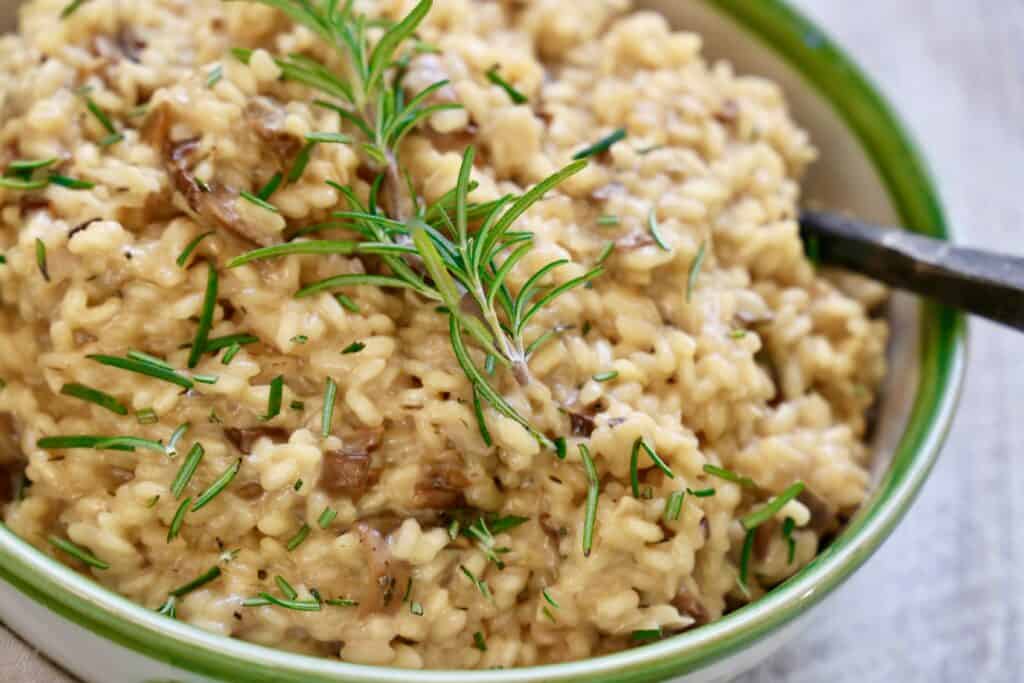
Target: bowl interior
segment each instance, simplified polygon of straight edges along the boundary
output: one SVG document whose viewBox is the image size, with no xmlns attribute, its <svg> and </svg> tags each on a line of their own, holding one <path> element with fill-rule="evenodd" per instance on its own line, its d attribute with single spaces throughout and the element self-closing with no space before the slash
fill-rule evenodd
<svg viewBox="0 0 1024 683">
<path fill-rule="evenodd" d="M 644 681 L 701 669 L 701 681 L 735 670 L 734 658 L 764 651 L 766 637 L 796 617 L 845 579 L 884 539 L 906 509 L 930 468 L 954 407 L 964 356 L 962 319 L 950 312 L 898 294 L 891 303 L 892 338 L 891 367 L 875 439 L 875 492 L 841 538 L 808 568 L 761 601 L 709 626 L 635 650 L 571 664 L 516 670 L 473 672 L 472 681 Z M 884 103 L 822 35 L 776 0 L 741 2 L 734 0 L 639 0 L 638 5 L 663 12 L 675 27 L 701 32 L 707 55 L 730 60 L 739 72 L 763 75 L 782 83 L 796 119 L 810 132 L 822 155 L 805 182 L 805 199 L 881 222 L 910 225 L 925 233 L 946 235 L 933 188 L 913 148 Z M 101 588 L 36 551 L 0 526 L 0 577 L 36 602 L 130 651 L 220 680 L 445 682 L 470 678 L 455 672 L 418 672 L 356 666 L 302 657 L 215 636 L 159 616 Z M 89 660 L 68 648 L 45 647 L 48 653 L 73 673 L 100 680 L 102 669 L 84 670 Z M 0 31 L 12 29 L 19 2 L 0 2 Z"/>
</svg>

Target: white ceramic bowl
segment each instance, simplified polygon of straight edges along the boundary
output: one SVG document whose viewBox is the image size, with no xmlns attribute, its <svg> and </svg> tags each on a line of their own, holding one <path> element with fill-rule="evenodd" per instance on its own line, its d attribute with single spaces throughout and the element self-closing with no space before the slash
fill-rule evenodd
<svg viewBox="0 0 1024 683">
<path fill-rule="evenodd" d="M 891 368 L 877 435 L 873 494 L 845 531 L 815 562 L 761 600 L 712 624 L 644 647 L 570 664 L 512 670 L 467 672 L 411 671 L 360 666 L 300 656 L 210 634 L 142 608 L 106 590 L 37 551 L 0 527 L 0 619 L 68 670 L 95 683 L 250 681 L 298 682 L 395 681 L 414 683 L 593 681 L 650 681 L 672 679 L 693 683 L 727 680 L 757 663 L 797 632 L 806 615 L 867 559 L 899 521 L 932 467 L 954 411 L 965 360 L 965 327 L 959 314 L 898 295 L 890 306 L 893 329 Z M 797 119 L 809 131 L 822 154 L 806 182 L 805 197 L 880 222 L 901 223 L 924 233 L 948 237 L 936 191 L 913 145 L 883 99 L 819 30 L 778 0 L 648 0 L 638 3 L 662 11 L 674 25 L 702 33 L 708 55 L 727 58 L 741 71 L 765 75 L 783 84 Z M 0 30 L 12 29 L 18 1 L 0 5 Z"/>
</svg>

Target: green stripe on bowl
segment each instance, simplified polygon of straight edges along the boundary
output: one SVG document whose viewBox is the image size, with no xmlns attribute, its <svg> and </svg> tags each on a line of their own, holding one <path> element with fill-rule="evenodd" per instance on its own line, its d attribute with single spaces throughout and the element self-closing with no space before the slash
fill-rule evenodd
<svg viewBox="0 0 1024 683">
<path fill-rule="evenodd" d="M 922 307 L 920 386 L 908 426 L 874 502 L 854 519 L 844 534 L 801 572 L 761 600 L 703 628 L 627 652 L 561 665 L 501 671 L 473 671 L 473 681 L 501 683 L 536 681 L 653 681 L 704 668 L 750 645 L 789 622 L 832 591 L 874 552 L 906 511 L 934 463 L 955 409 L 966 357 L 965 323 L 961 315 L 937 305 Z M 149 657 L 198 674 L 226 681 L 320 682 L 405 680 L 409 683 L 448 683 L 464 672 L 427 671 L 423 672 L 360 666 L 294 655 L 210 634 L 152 613 L 92 583 L 14 536 L 6 527 L 0 527 L 0 576 L 31 599 L 96 634 Z M 933 236 L 950 237 L 936 193 L 920 154 L 893 112 L 855 65 L 817 27 L 779 0 L 704 0 L 779 53 L 835 108 L 858 138 L 885 183 L 904 223 Z"/>
</svg>

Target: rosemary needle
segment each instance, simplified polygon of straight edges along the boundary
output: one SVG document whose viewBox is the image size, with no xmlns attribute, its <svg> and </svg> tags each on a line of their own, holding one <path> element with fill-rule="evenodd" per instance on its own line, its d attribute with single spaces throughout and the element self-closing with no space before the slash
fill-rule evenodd
<svg viewBox="0 0 1024 683">
<path fill-rule="evenodd" d="M 115 398 L 101 391 L 81 384 L 74 383 L 64 384 L 59 393 L 93 403 L 110 411 L 120 415 L 128 415 L 128 409 Z"/>
<path fill-rule="evenodd" d="M 96 569 L 104 570 L 110 568 L 109 564 L 95 557 L 94 555 L 69 541 L 53 536 L 49 536 L 48 540 L 51 544 L 65 553 Z"/>
<path fill-rule="evenodd" d="M 582 545 L 584 557 L 589 557 L 593 544 L 594 526 L 595 528 L 600 487 L 600 483 L 595 465 L 586 445 L 581 442 L 578 446 L 588 480 L 588 488 L 585 512 Z"/>
</svg>

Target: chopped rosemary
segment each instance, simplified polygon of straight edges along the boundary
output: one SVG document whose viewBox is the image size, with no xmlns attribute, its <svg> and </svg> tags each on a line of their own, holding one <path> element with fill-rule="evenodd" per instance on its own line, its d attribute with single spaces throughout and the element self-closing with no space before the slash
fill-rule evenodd
<svg viewBox="0 0 1024 683">
<path fill-rule="evenodd" d="M 192 498 L 188 496 L 179 506 L 173 518 L 167 534 L 167 542 L 169 543 L 179 535 L 183 522 Z"/>
<path fill-rule="evenodd" d="M 606 152 L 616 143 L 627 137 L 627 131 L 623 128 L 619 128 L 604 138 L 593 144 L 581 150 L 572 156 L 574 160 L 580 160 L 599 155 Z"/>
<path fill-rule="evenodd" d="M 283 394 L 284 378 L 280 375 L 271 380 L 268 401 L 268 407 L 266 415 L 261 416 L 260 419 L 264 421 L 271 420 L 280 414 Z"/>
<path fill-rule="evenodd" d="M 797 497 L 804 490 L 805 486 L 803 482 L 798 482 L 793 484 L 758 510 L 749 514 L 741 519 L 741 523 L 746 530 L 752 530 L 772 518 L 790 501 Z"/>
<path fill-rule="evenodd" d="M 586 445 L 581 442 L 578 446 L 588 480 L 588 489 L 585 512 L 582 545 L 584 557 L 589 557 L 593 544 L 594 529 L 596 522 L 598 502 L 600 490 L 600 484 L 596 467 Z"/>
<path fill-rule="evenodd" d="M 542 596 L 550 605 L 556 609 L 560 609 L 560 605 L 553 599 L 546 588 L 542 590 Z"/>
<path fill-rule="evenodd" d="M 60 19 L 62 20 L 66 19 L 76 12 L 80 7 L 89 0 L 73 0 L 63 8 L 60 14 Z"/>
<path fill-rule="evenodd" d="M 206 88 L 213 88 L 223 77 L 223 66 L 220 64 L 216 64 L 210 71 L 207 77 L 206 84 Z"/>
<path fill-rule="evenodd" d="M 98 450 L 130 450 L 134 451 L 137 447 L 153 451 L 161 454 L 165 453 L 165 447 L 162 442 L 133 436 L 116 436 L 103 438 L 95 443 L 94 448 Z"/>
<path fill-rule="evenodd" d="M 70 383 L 62 386 L 60 393 L 64 395 L 69 396 L 85 401 L 93 403 L 105 409 L 120 415 L 128 415 L 128 409 L 114 397 L 99 390 L 77 383 Z"/>
<path fill-rule="evenodd" d="M 326 507 L 320 515 L 318 519 L 318 526 L 322 529 L 327 529 L 337 516 L 338 512 L 330 507 Z"/>
<path fill-rule="evenodd" d="M 192 508 L 192 512 L 196 512 L 203 507 L 223 491 L 233 480 L 237 474 L 242 463 L 241 459 L 239 459 L 225 470 L 225 472 L 204 491 L 196 500 Z"/>
<path fill-rule="evenodd" d="M 748 580 L 749 568 L 756 532 L 753 528 L 746 532 L 741 552 L 738 581 L 740 588 L 744 594 L 749 596 Z"/>
<path fill-rule="evenodd" d="M 81 91 L 81 94 L 86 104 L 87 108 L 111 137 L 120 135 L 107 113 L 103 111 L 89 95 L 87 91 Z"/>
<path fill-rule="evenodd" d="M 353 300 L 347 296 L 339 293 L 340 294 L 335 294 L 335 298 L 343 308 L 353 313 L 360 313 L 360 308 Z"/>
<path fill-rule="evenodd" d="M 337 391 L 337 386 L 333 378 L 328 377 L 326 381 L 326 385 L 323 403 L 321 422 L 322 420 L 322 427 L 321 432 L 324 439 L 330 436 Z"/>
<path fill-rule="evenodd" d="M 295 491 L 299 491 L 302 487 L 304 482 L 300 477 L 299 479 L 297 479 L 293 486 L 293 490 Z"/>
<path fill-rule="evenodd" d="M 323 608 L 317 600 L 283 600 L 264 592 L 260 592 L 258 598 L 250 598 L 243 602 L 243 606 L 273 605 L 298 611 L 319 611 Z M 329 599 L 326 604 L 332 604 Z"/>
<path fill-rule="evenodd" d="M 567 440 L 563 437 L 559 437 L 553 440 L 553 445 L 558 459 L 565 460 L 567 456 Z"/>
<path fill-rule="evenodd" d="M 646 453 L 658 468 L 670 479 L 674 479 L 675 475 L 668 466 L 646 442 L 643 437 L 639 437 L 634 443 L 632 449 L 630 464 L 631 483 L 633 495 L 636 499 L 640 497 L 639 477 L 639 457 L 641 449 Z"/>
<path fill-rule="evenodd" d="M 296 335 L 290 339 L 290 342 L 299 345 L 303 345 L 307 343 L 309 339 L 307 335 Z"/>
<path fill-rule="evenodd" d="M 171 457 L 177 456 L 177 444 L 192 425 L 189 423 L 183 423 L 176 428 L 169 439 L 165 451 Z"/>
<path fill-rule="evenodd" d="M 159 421 L 159 417 L 153 408 L 146 408 L 135 412 L 137 421 L 141 425 L 155 424 Z"/>
<path fill-rule="evenodd" d="M 219 282 L 217 269 L 211 260 L 208 264 L 207 282 L 196 334 L 188 360 L 188 367 L 193 369 L 197 366 L 202 355 L 206 349 L 216 307 Z"/>
<path fill-rule="evenodd" d="M 289 406 L 292 410 L 299 411 L 303 411 L 305 408 L 305 403 L 302 401 L 296 400 L 291 401 Z"/>
<path fill-rule="evenodd" d="M 631 640 L 636 643 L 649 642 L 661 639 L 663 635 L 662 629 L 659 627 L 654 629 L 638 630 L 634 630 L 631 634 Z"/>
<path fill-rule="evenodd" d="M 657 208 L 652 206 L 648 215 L 648 228 L 652 237 L 657 244 L 663 251 L 670 252 L 671 248 L 667 243 L 661 233 L 660 229 L 660 225 L 657 218 Z"/>
<path fill-rule="evenodd" d="M 279 187 L 283 180 L 283 176 L 279 171 L 273 175 L 263 187 L 258 191 L 256 196 L 263 201 L 269 200 L 270 198 Z"/>
<path fill-rule="evenodd" d="M 213 231 L 209 231 L 199 235 L 188 243 L 176 260 L 176 263 L 179 267 L 184 268 L 190 257 L 202 241 L 207 237 L 216 233 Z"/>
<path fill-rule="evenodd" d="M 176 608 L 177 598 L 173 596 L 169 596 L 163 605 L 155 611 L 160 614 L 166 616 L 172 619 L 176 619 Z"/>
<path fill-rule="evenodd" d="M 46 244 L 39 238 L 35 238 L 35 257 L 37 266 L 41 274 L 46 282 L 50 282 L 51 279 L 48 271 L 47 262 Z"/>
<path fill-rule="evenodd" d="M 99 147 L 104 148 L 112 145 L 124 140 L 124 135 L 120 133 L 113 133 L 106 136 L 99 141 Z"/>
<path fill-rule="evenodd" d="M 325 601 L 325 603 L 332 606 L 349 607 L 358 606 L 360 602 L 349 599 L 339 598 L 337 599 L 329 599 Z"/>
<path fill-rule="evenodd" d="M 619 216 L 607 214 L 600 216 L 597 220 L 597 224 L 603 226 L 615 226 L 620 224 L 620 220 Z"/>
<path fill-rule="evenodd" d="M 702 242 L 689 269 L 687 281 L 687 292 L 686 299 L 688 303 L 691 300 L 693 291 L 694 291 L 699 273 L 706 254 L 706 242 Z"/>
<path fill-rule="evenodd" d="M 716 495 L 716 489 L 712 488 L 703 489 L 695 490 L 687 488 L 686 492 L 695 497 L 700 498 L 711 497 Z"/>
<path fill-rule="evenodd" d="M 616 243 L 612 241 L 609 241 L 599 254 L 595 265 L 603 265 L 607 259 L 611 256 L 615 249 Z"/>
<path fill-rule="evenodd" d="M 279 209 L 273 205 L 248 191 L 243 190 L 239 192 L 239 196 L 247 201 L 248 201 L 256 206 L 273 213 L 280 213 Z"/>
<path fill-rule="evenodd" d="M 49 184 L 49 180 L 35 180 L 11 177 L 0 177 L 0 188 L 4 188 L 19 191 L 27 191 L 41 189 L 45 188 Z"/>
<path fill-rule="evenodd" d="M 460 564 L 459 569 L 470 581 L 474 585 L 484 598 L 493 603 L 493 597 L 486 581 L 475 576 L 472 571 Z"/>
<path fill-rule="evenodd" d="M 410 611 L 413 615 L 418 616 L 423 616 L 424 610 L 421 603 L 413 601 L 410 605 Z"/>
<path fill-rule="evenodd" d="M 351 137 L 340 133 L 324 132 L 315 132 L 305 135 L 307 142 L 312 143 L 350 144 L 353 141 Z"/>
<path fill-rule="evenodd" d="M 70 435 L 68 436 L 62 436 L 44 437 L 37 440 L 37 447 L 42 449 L 51 450 L 57 450 L 77 448 L 85 448 L 89 449 L 96 448 L 97 444 L 100 444 L 110 440 L 110 437 L 85 435 Z M 109 450 L 134 451 L 134 447 L 121 445 L 117 445 L 108 448 Z"/>
<path fill-rule="evenodd" d="M 108 569 L 110 565 L 94 556 L 93 554 L 69 541 L 52 535 L 48 537 L 49 543 L 65 553 L 94 568 L 102 570 Z"/>
<path fill-rule="evenodd" d="M 685 496 L 685 492 L 681 491 L 674 491 L 669 496 L 667 500 L 664 512 L 664 519 L 667 521 L 677 521 L 680 517 Z"/>
<path fill-rule="evenodd" d="M 747 330 L 739 329 L 729 331 L 728 336 L 732 339 L 740 339 L 744 338 L 748 334 Z"/>
<path fill-rule="evenodd" d="M 159 494 L 153 496 L 146 502 L 145 507 L 148 509 L 152 509 L 157 504 L 161 497 Z"/>
<path fill-rule="evenodd" d="M 513 103 L 519 105 L 528 102 L 528 98 L 507 81 L 498 73 L 499 65 L 495 64 L 486 73 L 487 79 L 493 84 L 499 87 L 505 91 Z"/>
<path fill-rule="evenodd" d="M 248 345 L 260 342 L 257 336 L 243 333 L 208 339 L 203 352 L 215 353 L 225 348 L 230 348 L 235 345 Z"/>
<path fill-rule="evenodd" d="M 482 632 L 478 631 L 473 633 L 474 646 L 482 652 L 487 652 L 487 646 L 485 638 Z"/>
<path fill-rule="evenodd" d="M 6 256 L 2 254 L 0 254 L 0 265 L 5 265 L 7 262 Z"/>
<path fill-rule="evenodd" d="M 32 171 L 43 169 L 52 165 L 58 161 L 57 157 L 50 157 L 50 158 L 38 160 L 15 160 L 8 165 L 6 174 L 9 175 L 19 176 L 24 174 L 31 175 Z"/>
<path fill-rule="evenodd" d="M 782 527 L 782 535 L 788 546 L 788 564 L 792 564 L 795 557 L 796 542 L 792 535 L 795 528 L 795 520 L 791 517 L 786 517 Z"/>
<path fill-rule="evenodd" d="M 218 566 L 214 566 L 193 580 L 170 591 L 169 595 L 175 597 L 182 597 L 213 581 L 221 576 L 221 570 Z"/>
<path fill-rule="evenodd" d="M 89 181 L 82 180 L 54 173 L 49 174 L 50 183 L 74 190 L 83 190 L 95 188 L 95 184 Z"/>
<path fill-rule="evenodd" d="M 312 152 L 317 143 L 313 142 L 307 142 L 298 153 L 287 175 L 288 182 L 292 184 L 296 183 L 304 173 L 308 165 L 311 158 Z"/>
<path fill-rule="evenodd" d="M 292 551 L 304 542 L 308 536 L 311 529 L 308 524 L 304 523 L 293 537 L 287 542 L 286 547 L 289 552 Z"/>
<path fill-rule="evenodd" d="M 203 374 L 193 374 L 192 379 L 196 382 L 204 384 L 211 385 L 216 384 L 219 379 L 219 377 L 215 375 Z"/>
<path fill-rule="evenodd" d="M 275 575 L 275 582 L 280 590 L 289 600 L 294 600 L 298 597 L 298 593 L 284 577 L 280 575 Z"/>
<path fill-rule="evenodd" d="M 184 491 L 199 465 L 205 454 L 205 451 L 201 444 L 197 442 L 193 445 L 175 477 L 171 485 L 170 489 L 175 499 L 180 499 Z"/>
<path fill-rule="evenodd" d="M 173 370 L 172 366 L 162 359 L 140 351 L 132 350 L 125 355 L 130 359 L 146 363 L 168 370 Z"/>
<path fill-rule="evenodd" d="M 756 483 L 748 477 L 742 476 L 730 470 L 710 464 L 705 464 L 702 469 L 706 473 L 716 477 L 739 485 L 746 488 L 757 488 Z"/>
<path fill-rule="evenodd" d="M 241 349 L 241 345 L 236 342 L 231 344 L 225 352 L 221 360 L 222 365 L 229 365 L 237 354 Z"/>
<path fill-rule="evenodd" d="M 181 386 L 186 389 L 191 389 L 194 385 L 192 380 L 179 374 L 174 370 L 130 358 L 123 358 L 98 354 L 86 356 L 87 358 L 105 365 L 148 376 Z"/>
<path fill-rule="evenodd" d="M 475 416 L 480 434 L 483 441 L 487 447 L 491 447 L 493 444 L 492 438 L 488 429 L 483 411 L 482 402 L 481 403 L 479 392 L 475 386 L 472 390 L 473 400 L 473 407 Z"/>
<path fill-rule="evenodd" d="M 360 352 L 366 348 L 365 344 L 357 341 L 352 343 L 342 350 L 341 354 L 351 354 Z"/>
<path fill-rule="evenodd" d="M 609 371 L 605 371 L 594 375 L 593 378 L 594 381 L 601 383 L 607 382 L 613 380 L 619 376 L 619 372 L 616 370 L 611 370 Z"/>
</svg>

